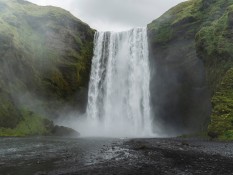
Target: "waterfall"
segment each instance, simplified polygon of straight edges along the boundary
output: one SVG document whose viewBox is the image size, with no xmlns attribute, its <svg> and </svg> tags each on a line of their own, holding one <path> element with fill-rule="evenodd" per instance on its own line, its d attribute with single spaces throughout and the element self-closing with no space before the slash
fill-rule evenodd
<svg viewBox="0 0 233 175">
<path fill-rule="evenodd" d="M 149 90 L 150 76 L 148 53 L 147 28 L 136 28 L 129 31 L 123 32 L 96 32 L 94 40 L 94 54 L 92 62 L 92 67 L 88 95 L 87 118 L 92 125 L 89 127 L 97 127 L 100 129 L 95 132 L 102 132 L 110 136 L 142 136 L 151 135 L 152 131 L 152 126 L 150 110 L 150 92 Z"/>
</svg>

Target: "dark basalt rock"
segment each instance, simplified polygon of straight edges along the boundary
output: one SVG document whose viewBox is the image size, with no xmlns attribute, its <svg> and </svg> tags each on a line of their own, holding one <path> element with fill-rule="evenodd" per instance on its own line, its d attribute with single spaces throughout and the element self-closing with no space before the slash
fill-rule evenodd
<svg viewBox="0 0 233 175">
<path fill-rule="evenodd" d="M 57 126 L 54 126 L 51 132 L 52 135 L 56 136 L 60 136 L 65 137 L 63 136 L 72 137 L 76 137 L 80 136 L 80 133 L 73 129 L 67 127 L 61 126 L 55 125 Z"/>
</svg>

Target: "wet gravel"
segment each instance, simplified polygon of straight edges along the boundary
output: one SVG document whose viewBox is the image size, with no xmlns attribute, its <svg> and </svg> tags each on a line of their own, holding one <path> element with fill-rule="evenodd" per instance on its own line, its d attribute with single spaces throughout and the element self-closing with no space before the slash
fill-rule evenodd
<svg viewBox="0 0 233 175">
<path fill-rule="evenodd" d="M 144 174 L 148 175 L 153 174 L 163 175 L 170 174 L 188 175 L 199 174 L 203 175 L 207 174 L 216 175 L 229 175 L 233 174 L 233 142 L 215 142 L 206 140 L 173 138 L 165 139 L 121 139 L 99 138 L 70 138 L 48 137 L 35 137 L 31 138 L 0 138 L 0 175 L 28 175 L 32 174 L 39 175 L 50 175 L 69 174 L 73 175 L 80 174 L 101 174 L 99 175 L 112 174 Z"/>
</svg>

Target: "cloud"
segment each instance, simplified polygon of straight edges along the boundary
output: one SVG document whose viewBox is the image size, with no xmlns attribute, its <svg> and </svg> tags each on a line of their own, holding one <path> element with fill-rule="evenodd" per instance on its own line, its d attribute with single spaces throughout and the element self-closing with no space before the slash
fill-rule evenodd
<svg viewBox="0 0 233 175">
<path fill-rule="evenodd" d="M 124 0 L 68 0 L 64 1 L 58 0 L 27 0 L 40 5 L 52 5 L 56 6 L 61 7 L 69 11 L 78 18 L 87 23 L 93 28 L 104 31 L 108 30 L 112 30 L 116 31 L 125 30 L 135 27 L 140 27 L 145 26 L 153 20 L 157 18 L 170 8 L 181 2 L 186 1 L 184 0 Z"/>
</svg>

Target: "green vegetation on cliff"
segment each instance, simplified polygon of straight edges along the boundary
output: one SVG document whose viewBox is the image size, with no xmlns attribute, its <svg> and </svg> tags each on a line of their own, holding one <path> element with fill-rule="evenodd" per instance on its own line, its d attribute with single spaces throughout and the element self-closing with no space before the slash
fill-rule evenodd
<svg viewBox="0 0 233 175">
<path fill-rule="evenodd" d="M 23 117 L 17 125 L 16 127 L 12 128 L 0 128 L 0 135 L 3 136 L 25 136 L 42 135 L 50 135 L 53 128 L 54 127 L 52 122 L 47 119 L 42 118 L 39 116 L 38 116 L 32 112 L 30 112 L 27 110 L 21 110 L 22 113 L 21 113 Z"/>
<path fill-rule="evenodd" d="M 233 139 L 233 68 L 230 68 L 224 75 L 221 80 L 221 81 L 218 85 L 218 87 L 215 92 L 212 99 L 212 103 L 213 109 L 211 118 L 211 122 L 208 128 L 208 135 L 214 138 L 227 139 Z"/>
<path fill-rule="evenodd" d="M 233 140 L 233 72 L 232 74 L 233 63 L 233 0 L 189 0 L 178 5 L 167 12 L 163 16 L 149 24 L 148 29 L 150 38 L 150 43 L 152 51 L 157 49 L 159 45 L 164 45 L 161 49 L 166 63 L 173 61 L 173 65 L 176 60 L 186 66 L 184 67 L 180 66 L 179 70 L 185 69 L 185 67 L 191 69 L 186 72 L 186 75 L 192 81 L 196 81 L 195 77 L 189 76 L 189 73 L 193 74 L 198 73 L 198 68 L 191 61 L 202 59 L 205 69 L 208 88 L 212 97 L 212 111 L 211 118 L 207 112 L 204 116 L 198 113 L 190 116 L 190 112 L 188 115 L 183 115 L 182 119 L 187 120 L 186 118 L 193 118 L 200 126 L 204 123 L 204 128 L 207 128 L 209 118 L 211 119 L 208 129 L 209 136 L 222 139 L 226 139 Z M 202 111 L 208 110 L 208 107 L 203 104 Z M 198 101 L 197 103 L 193 103 L 193 108 L 202 101 Z M 180 55 L 174 55 L 174 52 L 179 52 Z M 171 57 L 175 60 L 165 60 Z M 182 93 L 186 93 L 185 88 L 184 88 Z M 198 84 L 198 82 L 192 84 L 192 86 Z M 186 101 L 183 103 L 192 103 L 187 101 Z M 188 108 L 184 104 L 183 108 Z M 202 118 L 197 118 L 199 114 Z M 188 82 L 184 82 L 185 85 Z M 204 83 L 202 86 L 206 86 Z"/>
<path fill-rule="evenodd" d="M 216 138 L 224 139 L 233 140 L 233 83 L 233 75 L 232 71 L 233 65 L 233 39 L 232 26 L 233 21 L 232 17 L 233 11 L 233 0 L 223 0 L 221 1 L 214 1 L 209 8 L 213 14 L 215 11 L 217 18 L 213 22 L 206 26 L 201 29 L 196 36 L 197 51 L 200 57 L 205 63 L 207 78 L 208 83 L 212 93 L 212 108 L 211 122 L 208 128 L 208 132 L 209 136 Z"/>
<path fill-rule="evenodd" d="M 94 31 L 89 26 L 73 16 L 68 12 L 59 8 L 53 7 L 41 7 L 22 0 L 0 0 L 0 129 L 0 135 L 8 135 L 7 133 L 12 133 L 10 135 L 18 135 L 43 134 L 47 132 L 43 123 L 44 119 L 36 116 L 42 116 L 52 119 L 57 117 L 61 109 L 64 105 L 75 106 L 85 106 L 85 101 L 87 94 L 87 89 L 89 78 L 93 48 Z M 36 114 L 30 116 L 21 108 L 26 108 L 30 111 L 32 111 Z M 32 125 L 29 129 L 25 129 L 27 125 Z"/>
</svg>

